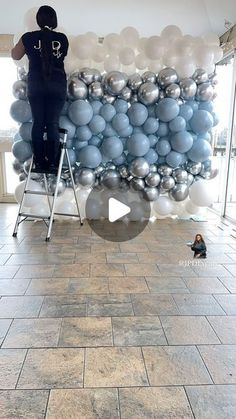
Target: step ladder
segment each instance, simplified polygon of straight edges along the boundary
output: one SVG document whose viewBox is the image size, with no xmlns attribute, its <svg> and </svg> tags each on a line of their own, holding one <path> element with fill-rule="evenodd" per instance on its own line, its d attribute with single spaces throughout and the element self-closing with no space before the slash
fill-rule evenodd
<svg viewBox="0 0 236 419">
<path fill-rule="evenodd" d="M 32 158 L 26 182 L 22 198 L 20 204 L 16 221 L 13 233 L 13 237 L 16 237 L 19 225 L 26 220 L 31 220 L 40 219 L 44 221 L 47 226 L 47 234 L 45 240 L 48 241 L 50 240 L 52 227 L 55 215 L 61 215 L 66 216 L 75 217 L 79 218 L 81 227 L 83 225 L 83 221 L 81 217 L 79 207 L 78 200 L 76 195 L 75 184 L 71 165 L 68 151 L 66 143 L 67 141 L 67 129 L 60 129 L 59 131 L 62 136 L 60 140 L 61 151 L 58 169 L 56 176 L 56 184 L 54 192 L 49 192 L 48 182 L 46 174 L 47 172 L 42 170 L 43 179 L 44 181 L 45 191 L 33 191 L 28 189 L 29 183 L 31 177 L 31 173 L 35 172 L 33 168 L 34 166 L 34 158 Z M 66 159 L 68 165 L 70 178 L 76 204 L 77 214 L 71 214 L 65 213 L 55 212 L 55 207 L 58 194 L 59 182 L 61 177 L 63 166 L 65 159 Z M 30 214 L 23 211 L 25 196 L 26 198 L 26 194 L 38 195 L 43 196 L 47 196 L 47 200 L 49 208 L 49 215 L 45 216 L 34 214 Z M 50 197 L 53 197 L 51 202 Z"/>
</svg>

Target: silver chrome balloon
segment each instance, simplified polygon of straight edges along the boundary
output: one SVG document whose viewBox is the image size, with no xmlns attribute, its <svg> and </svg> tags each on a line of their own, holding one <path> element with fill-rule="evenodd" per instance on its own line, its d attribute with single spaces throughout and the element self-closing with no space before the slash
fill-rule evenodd
<svg viewBox="0 0 236 419">
<path fill-rule="evenodd" d="M 163 176 L 170 176 L 172 174 L 173 170 L 170 166 L 163 164 L 161 165 L 159 165 L 157 169 L 158 173 L 162 175 Z"/>
<path fill-rule="evenodd" d="M 130 74 L 127 85 L 133 92 L 136 92 L 139 88 L 143 82 L 141 77 L 139 73 L 136 73 L 131 75 Z"/>
<path fill-rule="evenodd" d="M 164 99 L 166 96 L 165 90 L 159 90 L 159 100 Z"/>
<path fill-rule="evenodd" d="M 123 99 L 124 100 L 129 101 L 131 99 L 132 93 L 131 89 L 130 88 L 126 86 L 127 87 L 124 87 L 120 95 L 119 94 L 119 98 Z"/>
<path fill-rule="evenodd" d="M 143 191 L 143 195 L 144 199 L 151 202 L 152 201 L 156 201 L 158 199 L 159 195 L 159 190 L 157 188 L 153 187 L 145 187 Z"/>
<path fill-rule="evenodd" d="M 175 83 L 171 83 L 173 84 L 168 85 L 165 90 L 165 93 L 166 97 L 169 97 L 174 99 L 178 99 L 180 95 L 181 90 L 180 89 L 179 85 Z"/>
<path fill-rule="evenodd" d="M 105 75 L 104 82 L 106 91 L 110 94 L 113 95 L 120 95 L 122 91 L 126 85 L 128 80 L 126 75 L 124 73 L 117 71 L 111 71 Z"/>
<path fill-rule="evenodd" d="M 132 178 L 130 182 L 130 186 L 131 186 L 133 190 L 138 191 L 142 191 L 145 187 L 145 183 L 143 179 L 134 177 L 135 178 Z"/>
<path fill-rule="evenodd" d="M 118 168 L 119 174 L 120 172 L 121 177 L 126 179 L 128 177 L 129 173 L 127 166 L 123 165 L 120 165 Z"/>
<path fill-rule="evenodd" d="M 140 87 L 138 91 L 138 97 L 139 101 L 145 105 L 150 105 L 156 103 L 158 99 L 159 95 L 159 89 L 157 85 L 151 82 L 144 82 Z"/>
<path fill-rule="evenodd" d="M 188 173 L 187 184 L 189 186 L 191 186 L 194 181 L 194 176 L 190 173 Z"/>
<path fill-rule="evenodd" d="M 98 165 L 94 171 L 95 175 L 99 175 L 105 171 L 105 167 L 103 165 L 99 165 L 99 167 Z"/>
<path fill-rule="evenodd" d="M 19 180 L 20 182 L 25 180 L 27 176 L 27 175 L 23 172 L 19 174 Z"/>
<path fill-rule="evenodd" d="M 156 173 L 157 171 L 157 165 L 155 164 L 151 164 L 150 167 L 150 172 Z"/>
<path fill-rule="evenodd" d="M 197 175 L 201 172 L 202 166 L 203 165 L 199 162 L 194 162 L 189 161 L 186 165 L 186 169 L 189 173 L 193 175 Z"/>
<path fill-rule="evenodd" d="M 150 71 L 147 71 L 143 73 L 142 76 L 142 80 L 145 84 L 147 82 L 156 83 L 156 75 L 155 73 Z"/>
<path fill-rule="evenodd" d="M 95 81 L 90 84 L 88 90 L 90 99 L 97 100 L 102 98 L 104 93 L 103 91 L 103 87 L 100 81 Z"/>
<path fill-rule="evenodd" d="M 146 176 L 145 181 L 146 185 L 152 187 L 157 187 L 159 185 L 161 178 L 159 174 L 160 173 L 155 173 L 151 172 Z"/>
<path fill-rule="evenodd" d="M 105 169 L 107 170 L 108 169 L 116 170 L 116 165 L 115 164 L 111 162 L 107 162 L 105 165 Z"/>
<path fill-rule="evenodd" d="M 176 201 L 180 202 L 181 201 L 185 200 L 187 197 L 189 192 L 189 188 L 187 184 L 176 184 L 169 192 L 169 197 Z"/>
<path fill-rule="evenodd" d="M 48 179 L 48 186 L 49 192 L 54 193 L 56 188 L 57 180 L 56 176 L 53 177 Z M 66 187 L 66 182 L 62 179 L 60 178 L 58 186 L 58 195 L 60 195 L 65 191 Z"/>
<path fill-rule="evenodd" d="M 13 169 L 16 174 L 18 174 L 22 173 L 23 170 L 24 172 L 23 165 L 23 164 L 18 161 L 20 160 L 16 159 L 15 159 L 12 164 Z"/>
<path fill-rule="evenodd" d="M 90 85 L 94 80 L 99 81 L 101 80 L 101 76 L 98 70 L 93 69 L 85 67 L 86 68 L 82 68 L 79 72 L 79 77 L 86 85 Z"/>
<path fill-rule="evenodd" d="M 69 78 L 68 83 L 68 95 L 69 99 L 74 100 L 81 99 L 83 100 L 87 98 L 88 89 L 87 88 L 86 84 L 81 80 L 75 77 L 71 77 L 73 78 Z"/>
<path fill-rule="evenodd" d="M 126 179 L 122 179 L 120 183 L 119 189 L 120 187 L 121 192 L 127 192 L 130 188 L 129 183 Z"/>
<path fill-rule="evenodd" d="M 116 98 L 117 97 L 108 94 L 104 94 L 104 95 L 102 99 L 102 103 L 105 104 L 107 103 L 112 104 L 115 102 Z"/>
<path fill-rule="evenodd" d="M 95 181 L 95 175 L 93 170 L 88 168 L 83 168 L 79 171 L 78 176 L 78 183 L 83 186 L 92 187 Z"/>
<path fill-rule="evenodd" d="M 175 186 L 175 182 L 172 176 L 168 175 L 164 175 L 161 179 L 160 183 L 160 187 L 164 190 L 167 191 L 171 189 Z"/>
<path fill-rule="evenodd" d="M 207 83 L 203 83 L 199 84 L 197 90 L 196 95 L 196 99 L 200 101 L 208 101 L 212 100 L 213 95 L 214 91 L 213 87 L 210 82 L 205 82 Z"/>
<path fill-rule="evenodd" d="M 93 75 L 93 81 L 98 81 L 99 83 L 102 79 L 102 76 L 99 70 L 92 68 L 91 71 Z"/>
<path fill-rule="evenodd" d="M 142 157 L 137 157 L 139 158 L 135 158 L 130 164 L 129 170 L 132 176 L 140 178 L 143 178 L 147 176 L 150 170 L 150 168 L 148 162 Z"/>
<path fill-rule="evenodd" d="M 17 73 L 18 79 L 22 80 L 27 81 L 27 73 L 24 67 L 17 67 Z"/>
<path fill-rule="evenodd" d="M 203 83 L 208 81 L 208 75 L 207 71 L 203 70 L 205 69 L 198 68 L 198 70 L 197 68 L 192 76 L 192 79 L 198 84 Z"/>
<path fill-rule="evenodd" d="M 133 103 L 138 102 L 138 98 L 137 94 L 133 94 L 130 99 L 130 103 L 132 104 Z"/>
<path fill-rule="evenodd" d="M 108 168 L 101 176 L 101 181 L 103 185 L 109 189 L 115 189 L 119 188 L 121 179 L 119 172 L 115 170 L 109 169 Z"/>
<path fill-rule="evenodd" d="M 185 170 L 181 168 L 177 168 L 174 170 L 173 171 L 172 175 L 176 183 L 187 183 L 188 177 L 188 172 Z"/>
<path fill-rule="evenodd" d="M 192 99 L 195 95 L 197 90 L 197 86 L 194 80 L 190 78 L 185 78 L 181 80 L 179 84 L 181 90 L 181 94 L 180 94 L 182 98 L 188 100 Z"/>
<path fill-rule="evenodd" d="M 14 82 L 12 90 L 13 90 L 13 94 L 16 99 L 27 100 L 27 85 L 26 81 L 22 80 L 16 80 L 18 81 Z"/>
<path fill-rule="evenodd" d="M 163 69 L 159 72 L 157 79 L 159 85 L 163 88 L 171 84 L 179 82 L 178 81 L 178 76 L 176 70 L 172 68 L 168 67 Z"/>
</svg>

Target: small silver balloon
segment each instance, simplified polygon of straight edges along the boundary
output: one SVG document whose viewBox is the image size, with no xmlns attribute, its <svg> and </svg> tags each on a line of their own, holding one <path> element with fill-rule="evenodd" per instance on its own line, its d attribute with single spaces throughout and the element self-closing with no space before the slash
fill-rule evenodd
<svg viewBox="0 0 236 419">
<path fill-rule="evenodd" d="M 161 100 L 165 98 L 166 96 L 165 90 L 159 90 L 159 100 Z"/>
<path fill-rule="evenodd" d="M 78 176 L 78 183 L 83 186 L 90 187 L 92 187 L 95 181 L 95 175 L 93 170 L 88 168 L 83 168 L 79 171 Z"/>
<path fill-rule="evenodd" d="M 175 83 L 171 83 L 173 84 L 168 85 L 165 90 L 166 97 L 169 97 L 174 99 L 178 99 L 180 95 L 181 90 L 180 89 L 179 85 Z"/>
<path fill-rule="evenodd" d="M 131 99 L 132 93 L 132 92 L 130 88 L 126 86 L 121 92 L 121 95 L 120 93 L 119 98 L 123 99 L 124 100 L 129 101 Z"/>
<path fill-rule="evenodd" d="M 155 201 L 157 200 L 159 196 L 159 192 L 157 188 L 153 187 L 145 187 L 143 191 L 143 196 L 145 200 L 150 201 L 150 202 Z"/>
<path fill-rule="evenodd" d="M 27 73 L 24 67 L 17 67 L 17 73 L 18 79 L 22 80 L 27 81 Z"/>
<path fill-rule="evenodd" d="M 156 173 L 157 171 L 157 165 L 155 164 L 151 164 L 150 167 L 150 172 Z"/>
<path fill-rule="evenodd" d="M 49 192 L 54 193 L 56 188 L 56 183 L 57 185 L 56 178 L 57 180 L 56 176 L 52 176 L 54 177 L 48 179 L 48 186 Z M 66 184 L 65 180 L 64 180 L 60 178 L 58 186 L 58 195 L 59 195 L 63 194 L 66 188 Z"/>
<path fill-rule="evenodd" d="M 195 81 L 193 79 L 189 78 L 185 78 L 181 80 L 179 84 L 181 91 L 181 97 L 186 100 L 190 100 L 191 99 L 195 96 L 197 89 L 197 85 Z"/>
<path fill-rule="evenodd" d="M 26 81 L 22 80 L 17 80 L 19 81 L 14 82 L 13 87 L 13 94 L 16 99 L 27 100 L 27 85 Z"/>
<path fill-rule="evenodd" d="M 117 170 L 108 169 L 102 174 L 101 179 L 102 184 L 109 189 L 115 189 L 119 188 L 121 179 L 119 172 L 115 171 Z"/>
<path fill-rule="evenodd" d="M 134 92 L 136 92 L 139 88 L 143 82 L 141 77 L 139 73 L 136 73 L 129 76 L 128 82 L 127 84 L 130 89 Z"/>
<path fill-rule="evenodd" d="M 12 164 L 13 169 L 16 174 L 18 174 L 22 173 L 23 169 L 23 164 L 18 161 L 20 160 L 16 159 L 15 159 Z"/>
<path fill-rule="evenodd" d="M 179 202 L 184 200 L 187 198 L 189 190 L 189 188 L 187 184 L 176 184 L 169 192 L 169 197 L 174 200 Z"/>
<path fill-rule="evenodd" d="M 203 83 L 208 81 L 208 75 L 207 71 L 203 70 L 205 69 L 197 68 L 199 69 L 196 69 L 192 77 L 193 80 L 198 84 Z"/>
<path fill-rule="evenodd" d="M 126 179 L 128 177 L 129 173 L 127 166 L 123 165 L 120 165 L 118 168 L 119 174 L 120 172 L 121 177 Z"/>
<path fill-rule="evenodd" d="M 187 184 L 189 186 L 191 186 L 194 181 L 194 176 L 190 173 L 188 173 Z"/>
<path fill-rule="evenodd" d="M 148 162 L 142 157 L 137 157 L 139 158 L 135 158 L 130 164 L 129 170 L 130 172 L 134 177 L 143 178 L 147 176 L 150 170 L 150 168 Z"/>
<path fill-rule="evenodd" d="M 102 78 L 101 74 L 99 70 L 93 68 L 92 71 L 93 77 L 93 81 L 96 81 L 101 82 Z"/>
<path fill-rule="evenodd" d="M 172 174 L 173 170 L 170 166 L 162 164 L 163 165 L 158 166 L 157 170 L 159 174 L 161 174 L 163 176 L 170 176 Z"/>
<path fill-rule="evenodd" d="M 20 182 L 25 180 L 27 177 L 27 175 L 23 172 L 19 174 L 19 180 Z"/>
<path fill-rule="evenodd" d="M 128 80 L 126 75 L 124 73 L 117 71 L 112 71 L 108 73 L 107 73 L 104 79 L 104 82 L 106 90 L 107 90 L 108 94 L 115 95 L 120 95 L 122 91 L 126 85 Z"/>
<path fill-rule="evenodd" d="M 145 183 L 143 179 L 134 177 L 135 178 L 132 178 L 130 182 L 130 186 L 131 186 L 133 190 L 138 191 L 142 191 L 145 187 Z"/>
<path fill-rule="evenodd" d="M 116 165 L 115 164 L 111 162 L 107 162 L 105 165 L 105 169 L 108 170 L 106 169 L 116 170 Z"/>
<path fill-rule="evenodd" d="M 121 192 L 127 192 L 130 188 L 129 183 L 126 179 L 122 179 L 120 183 L 119 189 L 120 187 Z"/>
<path fill-rule="evenodd" d="M 161 178 L 159 174 L 160 173 L 155 173 L 151 172 L 146 176 L 145 180 L 145 184 L 146 182 L 147 186 L 153 187 L 157 187 L 159 185 Z"/>
<path fill-rule="evenodd" d="M 130 104 L 138 102 L 138 98 L 137 94 L 133 94 L 130 99 L 130 103 L 132 103 Z"/>
<path fill-rule="evenodd" d="M 95 81 L 90 84 L 88 90 L 90 99 L 97 100 L 102 98 L 104 93 L 103 91 L 103 87 L 100 81 Z"/>
<path fill-rule="evenodd" d="M 102 99 L 102 103 L 105 104 L 107 103 L 112 104 L 115 102 L 116 98 L 117 97 L 108 94 L 104 94 L 104 95 Z"/>
<path fill-rule="evenodd" d="M 103 165 L 99 165 L 99 167 L 98 165 L 94 171 L 95 175 L 99 175 L 105 171 L 105 167 Z"/>
<path fill-rule="evenodd" d="M 189 161 L 186 165 L 186 169 L 189 173 L 193 175 L 197 175 L 201 172 L 202 166 L 203 165 L 199 162 L 195 162 Z"/>
<path fill-rule="evenodd" d="M 71 179 L 67 179 L 66 181 L 65 179 L 66 187 L 67 188 L 73 188 L 72 180 Z"/>
<path fill-rule="evenodd" d="M 69 99 L 74 100 L 80 99 L 83 100 L 87 98 L 88 90 L 86 84 L 81 80 L 75 77 L 71 77 L 73 78 L 69 78 L 68 83 L 68 95 Z"/>
<path fill-rule="evenodd" d="M 95 74 L 94 70 L 96 69 L 90 69 L 92 68 L 84 67 L 86 68 L 82 68 L 79 72 L 79 77 L 86 85 L 90 85 L 93 81 L 95 81 Z M 99 79 L 100 81 L 101 79 L 101 74 Z M 97 82 L 98 80 L 98 78 L 96 78 Z"/>
<path fill-rule="evenodd" d="M 216 86 L 218 83 L 218 79 L 216 74 L 212 74 L 214 75 L 210 78 L 209 76 L 211 84 L 214 86 Z"/>
<path fill-rule="evenodd" d="M 181 168 L 177 168 L 174 170 L 173 171 L 172 175 L 176 183 L 187 183 L 188 177 L 188 172 L 185 170 Z"/>
<path fill-rule="evenodd" d="M 138 97 L 139 101 L 145 105 L 151 105 L 157 102 L 159 95 L 159 89 L 157 85 L 151 82 L 144 82 L 140 87 L 138 91 Z"/>
<path fill-rule="evenodd" d="M 199 84 L 197 90 L 196 95 L 196 99 L 200 101 L 208 101 L 212 100 L 213 95 L 214 91 L 213 87 L 210 82 L 205 82 L 207 83 L 203 83 Z"/>
<path fill-rule="evenodd" d="M 157 79 L 159 85 L 163 88 L 171 84 L 179 82 L 178 81 L 178 77 L 177 72 L 172 68 L 168 67 L 163 69 L 159 72 Z"/>
<path fill-rule="evenodd" d="M 160 187 L 164 190 L 167 191 L 171 189 L 175 186 L 175 182 L 172 176 L 168 175 L 164 175 L 161 179 L 160 183 Z"/>
<path fill-rule="evenodd" d="M 155 73 L 150 71 L 147 71 L 142 74 L 142 79 L 145 84 L 147 82 L 156 83 L 156 75 Z"/>
</svg>

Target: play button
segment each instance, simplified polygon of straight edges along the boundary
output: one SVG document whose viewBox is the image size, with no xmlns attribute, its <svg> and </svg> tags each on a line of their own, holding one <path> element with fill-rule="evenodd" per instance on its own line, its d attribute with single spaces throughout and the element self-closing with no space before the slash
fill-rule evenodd
<svg viewBox="0 0 236 419">
<path fill-rule="evenodd" d="M 114 222 L 118 220 L 124 216 L 130 213 L 131 211 L 130 207 L 126 205 L 114 198 L 109 198 L 108 205 L 108 217 L 109 221 L 113 223 Z"/>
</svg>

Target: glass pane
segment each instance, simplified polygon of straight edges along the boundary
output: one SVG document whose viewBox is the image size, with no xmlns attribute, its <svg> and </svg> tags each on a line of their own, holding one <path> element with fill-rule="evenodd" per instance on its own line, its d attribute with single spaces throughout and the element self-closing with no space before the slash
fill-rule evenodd
<svg viewBox="0 0 236 419">
<path fill-rule="evenodd" d="M 226 157 L 226 143 L 230 141 L 229 134 L 230 121 L 229 120 L 231 101 L 233 73 L 234 55 L 232 54 L 217 64 L 216 71 L 218 82 L 216 86 L 217 97 L 214 102 L 215 106 L 215 111 L 219 116 L 219 123 L 212 131 L 212 136 L 213 158 L 219 170 L 219 175 L 215 178 L 214 183 L 217 192 L 215 201 L 213 204 L 213 208 L 221 214 L 223 206 L 225 194 Z"/>
<path fill-rule="evenodd" d="M 236 105 L 234 102 L 234 113 L 232 139 L 230 155 L 229 177 L 228 182 L 227 194 L 226 211 L 226 215 L 230 217 L 236 221 Z"/>
<path fill-rule="evenodd" d="M 16 186 L 19 184 L 19 177 L 14 171 L 12 165 L 14 158 L 13 154 L 10 152 L 6 152 L 5 154 L 4 152 L 5 160 L 5 165 L 6 173 L 5 171 L 6 181 L 6 193 L 9 194 L 14 194 Z"/>
<path fill-rule="evenodd" d="M 11 117 L 9 113 L 10 106 L 15 99 L 12 93 L 12 88 L 13 84 L 17 79 L 17 68 L 12 59 L 7 57 L 0 57 L 0 83 L 1 101 L 0 124 L 0 137 L 12 137 L 16 132 L 18 128 L 18 124 Z"/>
</svg>

